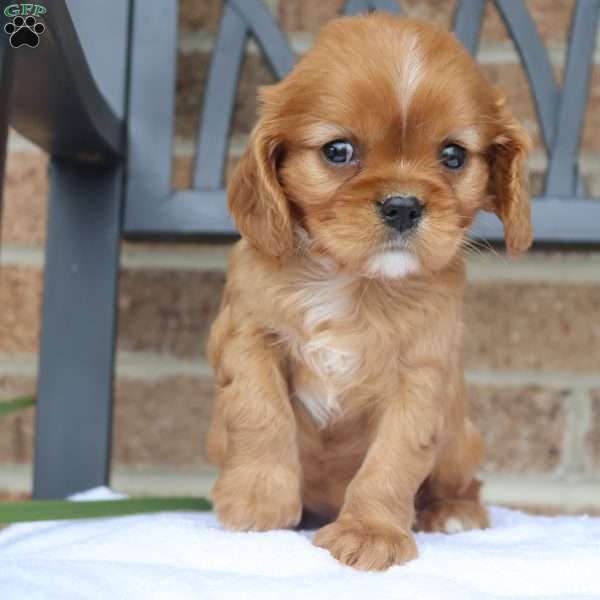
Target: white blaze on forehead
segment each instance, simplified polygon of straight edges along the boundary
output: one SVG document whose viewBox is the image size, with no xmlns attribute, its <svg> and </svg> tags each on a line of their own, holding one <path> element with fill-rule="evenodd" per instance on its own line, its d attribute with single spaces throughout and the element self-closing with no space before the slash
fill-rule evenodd
<svg viewBox="0 0 600 600">
<path fill-rule="evenodd" d="M 411 102 L 418 87 L 423 79 L 424 73 L 424 60 L 420 48 L 417 33 L 408 33 L 403 40 L 403 47 L 401 51 L 401 61 L 399 72 L 399 79 L 397 83 L 403 122 L 403 129 L 405 129 Z"/>
<path fill-rule="evenodd" d="M 411 253 L 404 250 L 393 250 L 389 251 L 383 251 L 378 253 L 371 258 L 367 266 L 367 270 L 370 275 L 388 278 L 401 278 L 406 276 L 419 270 L 419 260 Z"/>
</svg>

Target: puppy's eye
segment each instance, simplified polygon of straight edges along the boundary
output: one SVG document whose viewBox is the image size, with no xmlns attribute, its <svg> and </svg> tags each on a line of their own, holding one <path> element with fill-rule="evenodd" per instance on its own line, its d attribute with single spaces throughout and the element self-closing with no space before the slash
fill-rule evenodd
<svg viewBox="0 0 600 600">
<path fill-rule="evenodd" d="M 346 164 L 351 163 L 355 155 L 354 148 L 350 142 L 346 140 L 335 140 L 323 146 L 322 151 L 323 155 L 329 162 L 337 164 Z"/>
<path fill-rule="evenodd" d="M 461 168 L 465 163 L 467 155 L 466 149 L 456 144 L 448 144 L 443 146 L 440 152 L 440 160 L 447 168 L 455 170 Z"/>
</svg>

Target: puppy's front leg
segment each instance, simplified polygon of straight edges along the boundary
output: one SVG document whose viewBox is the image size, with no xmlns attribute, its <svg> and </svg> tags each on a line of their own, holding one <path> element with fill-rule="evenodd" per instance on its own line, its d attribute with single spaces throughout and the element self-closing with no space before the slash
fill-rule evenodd
<svg viewBox="0 0 600 600">
<path fill-rule="evenodd" d="M 288 395 L 287 385 L 281 369 L 281 360 L 273 347 L 263 334 L 247 327 L 230 334 L 212 355 L 217 378 L 217 396 L 208 442 L 209 456 L 222 470 L 213 490 L 214 505 L 222 523 L 229 528 L 241 530 L 264 530 L 292 527 L 299 522 L 301 515 L 301 470 L 296 439 L 296 423 Z"/>
<path fill-rule="evenodd" d="M 378 425 L 374 433 L 374 438 L 361 467 L 347 489 L 343 506 L 336 521 L 318 531 L 314 543 L 329 550 L 334 557 L 346 564 L 365 570 L 381 570 L 417 557 L 417 549 L 411 530 L 414 519 L 414 499 L 419 487 L 432 470 L 443 421 L 443 409 L 439 399 L 440 379 L 436 369 L 428 367 L 412 371 L 405 381 L 399 396 L 387 399 L 382 406 Z"/>
</svg>

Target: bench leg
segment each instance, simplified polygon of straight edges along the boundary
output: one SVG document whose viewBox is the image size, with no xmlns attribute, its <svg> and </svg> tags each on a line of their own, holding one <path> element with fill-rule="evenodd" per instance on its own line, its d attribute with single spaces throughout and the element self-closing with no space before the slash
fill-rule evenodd
<svg viewBox="0 0 600 600">
<path fill-rule="evenodd" d="M 122 166 L 95 166 L 79 165 L 55 159 L 51 163 L 48 226 L 38 381 L 34 475 L 34 498 L 60 498 L 72 493 L 108 483 L 110 457 L 113 381 L 120 239 L 121 235 L 123 174 Z"/>
<path fill-rule="evenodd" d="M 0 243 L 1 241 L 1 231 L 3 200 L 3 192 L 7 149 L 8 127 L 10 112 L 10 97 L 12 86 L 12 62 L 8 48 L 7 36 L 0 40 L 0 147 Z"/>
</svg>

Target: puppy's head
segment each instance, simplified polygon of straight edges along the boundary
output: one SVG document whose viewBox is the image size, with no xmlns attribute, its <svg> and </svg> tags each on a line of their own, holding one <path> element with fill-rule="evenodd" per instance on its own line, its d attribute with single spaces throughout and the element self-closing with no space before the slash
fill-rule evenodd
<svg viewBox="0 0 600 600">
<path fill-rule="evenodd" d="M 530 142 L 507 108 L 503 97 L 487 82 L 462 45 L 450 33 L 419 21 L 375 13 L 369 16 L 342 18 L 328 23 L 311 50 L 284 81 L 261 90 L 262 110 L 248 149 L 230 185 L 229 206 L 242 235 L 261 252 L 282 259 L 294 251 L 298 236 L 310 242 L 310 251 L 327 257 L 341 267 L 370 276 L 399 277 L 412 272 L 434 272 L 443 268 L 458 253 L 478 209 L 493 210 L 503 222 L 508 251 L 516 256 L 531 244 L 531 230 L 523 170 Z"/>
</svg>

